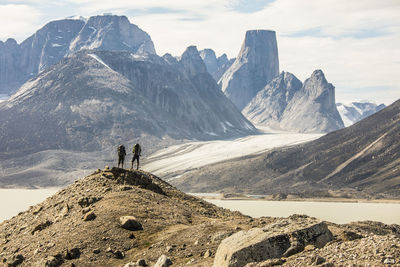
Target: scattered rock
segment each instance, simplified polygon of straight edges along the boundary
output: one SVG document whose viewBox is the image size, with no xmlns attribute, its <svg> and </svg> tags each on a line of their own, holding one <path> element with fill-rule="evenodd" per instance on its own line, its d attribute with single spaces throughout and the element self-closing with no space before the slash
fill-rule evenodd
<svg viewBox="0 0 400 267">
<path fill-rule="evenodd" d="M 126 191 L 131 190 L 134 188 L 131 186 L 121 186 L 120 189 L 122 191 Z"/>
<path fill-rule="evenodd" d="M 95 254 L 99 254 L 101 252 L 100 249 L 94 249 L 93 252 Z"/>
<path fill-rule="evenodd" d="M 57 267 L 63 264 L 63 260 L 61 256 L 59 255 L 55 255 L 57 256 L 50 256 L 36 263 L 35 267 Z"/>
<path fill-rule="evenodd" d="M 161 255 L 154 266 L 155 267 L 167 267 L 171 265 L 172 265 L 172 261 L 165 255 Z"/>
<path fill-rule="evenodd" d="M 114 251 L 113 254 L 115 258 L 119 259 L 123 259 L 125 256 L 126 255 L 122 252 L 118 250 L 116 251 Z"/>
<path fill-rule="evenodd" d="M 206 258 L 210 257 L 211 255 L 211 251 L 208 249 L 207 249 L 204 254 L 203 257 Z"/>
<path fill-rule="evenodd" d="M 81 253 L 79 248 L 72 248 L 71 250 L 67 250 L 65 254 L 64 259 L 70 260 L 79 258 Z"/>
<path fill-rule="evenodd" d="M 146 267 L 147 265 L 146 261 L 143 259 L 139 259 L 136 263 L 137 266 L 141 266 Z"/>
<path fill-rule="evenodd" d="M 394 258 L 390 257 L 386 257 L 383 262 L 385 264 L 395 264 L 396 262 Z"/>
<path fill-rule="evenodd" d="M 283 264 L 287 261 L 284 259 L 271 259 L 263 262 L 255 262 L 246 264 L 245 267 L 263 267 L 278 266 Z"/>
<path fill-rule="evenodd" d="M 8 267 L 15 267 L 21 264 L 22 264 L 22 263 L 25 259 L 23 255 L 19 254 L 18 255 L 14 255 L 9 261 L 8 259 L 9 264 L 8 262 Z"/>
<path fill-rule="evenodd" d="M 119 218 L 119 220 L 121 227 L 125 229 L 134 231 L 137 230 L 143 230 L 143 229 L 142 225 L 138 222 L 134 216 L 123 216 Z"/>
<path fill-rule="evenodd" d="M 97 202 L 103 198 L 101 197 L 83 197 L 78 200 L 78 204 L 82 207 L 87 207 Z"/>
<path fill-rule="evenodd" d="M 96 214 L 92 211 L 84 215 L 83 220 L 86 221 L 90 221 L 95 219 L 96 218 Z"/>
<path fill-rule="evenodd" d="M 48 220 L 46 221 L 42 223 L 41 223 L 35 227 L 34 228 L 31 233 L 33 235 L 36 233 L 34 232 L 41 231 L 46 228 L 53 224 L 54 223 Z"/>
<path fill-rule="evenodd" d="M 135 239 L 135 236 L 132 232 L 129 236 L 129 239 Z"/>
<path fill-rule="evenodd" d="M 37 207 L 33 210 L 33 214 L 35 215 L 39 213 L 42 209 L 44 207 L 40 206 L 35 206 Z"/>
<path fill-rule="evenodd" d="M 339 236 L 345 241 L 350 241 L 363 238 L 363 236 L 354 232 L 350 231 L 345 231 Z"/>
<path fill-rule="evenodd" d="M 91 208 L 89 207 L 84 208 L 82 210 L 82 214 L 85 214 L 89 212 L 90 210 L 91 212 Z"/>
<path fill-rule="evenodd" d="M 326 260 L 326 259 L 322 257 L 317 255 L 313 260 L 313 264 L 315 265 L 319 265 L 327 261 Z"/>
</svg>

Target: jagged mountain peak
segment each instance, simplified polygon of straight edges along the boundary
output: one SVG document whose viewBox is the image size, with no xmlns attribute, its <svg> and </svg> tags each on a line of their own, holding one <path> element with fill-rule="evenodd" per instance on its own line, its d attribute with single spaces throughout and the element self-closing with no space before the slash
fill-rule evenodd
<svg viewBox="0 0 400 267">
<path fill-rule="evenodd" d="M 206 66 L 201 58 L 196 46 L 189 46 L 184 52 L 181 57 L 179 62 L 182 66 L 182 70 L 190 77 L 196 76 L 198 74 L 207 72 L 207 70 Z"/>
<path fill-rule="evenodd" d="M 283 71 L 275 78 L 262 90 L 261 90 L 243 110 L 243 114 L 254 123 L 275 128 L 303 132 L 327 132 L 343 128 L 343 123 L 335 105 L 335 97 L 334 86 L 327 82 L 326 78 L 321 70 L 317 70 L 303 83 L 291 73 Z"/>
<path fill-rule="evenodd" d="M 149 35 L 134 24 L 131 24 L 126 16 L 104 15 L 99 16 L 93 16 L 85 20 L 73 18 L 51 21 L 37 31 L 19 45 L 14 41 L 10 39 L 5 44 L 0 43 L 0 83 L 0 92 L 9 94 L 16 91 L 24 82 L 57 63 L 63 58 L 74 53 L 84 49 L 118 51 L 128 51 L 137 54 L 155 54 L 154 45 Z"/>
<path fill-rule="evenodd" d="M 267 85 L 267 83 L 279 74 L 279 65 L 277 44 L 275 32 L 267 30 L 251 30 L 246 32 L 246 36 L 238 56 L 235 61 L 219 80 L 219 84 L 222 90 L 229 99 L 241 110 L 252 100 L 255 95 Z"/>
<path fill-rule="evenodd" d="M 71 42 L 70 49 L 72 52 L 84 49 L 93 49 L 117 51 L 124 50 L 126 51 L 155 54 L 154 46 L 149 35 L 137 26 L 131 23 L 126 16 L 108 15 L 99 15 L 90 17 L 76 38 Z"/>
</svg>

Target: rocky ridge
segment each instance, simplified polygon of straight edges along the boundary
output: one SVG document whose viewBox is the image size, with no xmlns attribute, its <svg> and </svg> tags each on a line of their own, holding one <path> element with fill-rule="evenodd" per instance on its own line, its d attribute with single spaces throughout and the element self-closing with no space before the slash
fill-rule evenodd
<svg viewBox="0 0 400 267">
<path fill-rule="evenodd" d="M 399 247 L 393 244 L 399 243 L 400 225 L 387 225 L 371 222 L 363 222 L 341 225 L 326 223 L 306 216 L 294 215 L 287 218 L 250 218 L 239 213 L 219 208 L 198 198 L 184 194 L 165 182 L 149 173 L 107 167 L 73 183 L 41 203 L 0 224 L 0 265 L 9 266 L 169 266 L 172 262 L 173 266 L 238 266 L 231 263 L 223 263 L 226 244 L 239 238 L 243 249 L 252 250 L 253 254 L 243 254 L 233 248 L 235 257 L 242 266 L 268 266 L 265 262 L 286 266 L 297 266 L 301 263 L 318 261 L 327 264 L 348 264 L 360 259 L 373 265 L 387 261 L 398 263 L 400 255 Z M 260 233 L 265 244 L 280 244 L 274 247 L 254 245 L 259 241 L 245 237 L 254 232 Z M 272 255 L 272 259 L 267 259 L 265 255 Z M 273 251 L 282 251 L 276 256 Z M 264 255 L 261 259 L 254 255 Z"/>
<path fill-rule="evenodd" d="M 241 49 L 235 61 L 223 75 L 218 83 L 227 97 L 241 110 L 249 103 L 256 94 L 266 86 L 269 81 L 276 77 L 279 73 L 279 65 L 276 35 L 274 31 L 262 30 L 252 30 L 247 32 Z"/>
<path fill-rule="evenodd" d="M 251 121 L 255 124 L 292 131 L 305 132 L 328 132 L 340 129 L 344 127 L 343 123 L 335 104 L 335 94 L 333 85 L 327 82 L 326 78 L 321 70 L 316 70 L 312 74 L 303 84 L 292 74 L 287 72 L 282 72 L 279 76 L 275 78 L 262 90 L 257 94 L 243 110 L 242 113 Z"/>
<path fill-rule="evenodd" d="M 40 29 L 34 34 L 19 44 L 13 39 L 9 39 L 4 43 L 0 41 L 0 93 L 5 93 L 10 94 L 20 87 L 24 82 L 57 63 L 63 58 L 75 52 L 85 49 L 97 50 L 128 51 L 135 53 L 148 53 L 155 54 L 154 46 L 149 35 L 134 24 L 131 24 L 126 16 L 102 15 L 104 16 L 93 16 L 86 20 L 71 18 L 50 22 Z"/>
</svg>

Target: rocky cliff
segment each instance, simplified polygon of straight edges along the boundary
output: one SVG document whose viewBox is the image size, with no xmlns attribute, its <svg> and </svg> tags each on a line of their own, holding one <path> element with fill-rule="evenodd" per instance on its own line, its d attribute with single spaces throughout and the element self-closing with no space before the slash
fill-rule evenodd
<svg viewBox="0 0 400 267">
<path fill-rule="evenodd" d="M 262 125 L 291 131 L 308 132 L 330 132 L 344 127 L 343 123 L 335 104 L 335 94 L 333 85 L 327 82 L 322 70 L 317 70 L 302 84 L 292 73 L 283 72 L 271 82 L 253 98 L 251 102 L 243 109 L 243 114 L 254 123 Z"/>
<path fill-rule="evenodd" d="M 14 39 L 10 39 L 4 43 L 0 42 L 0 93 L 12 93 L 21 86 L 24 82 L 57 63 L 66 56 L 74 52 L 84 49 L 101 50 L 124 51 L 130 51 L 136 53 L 155 53 L 154 46 L 149 35 L 133 24 L 124 16 L 103 15 L 91 17 L 87 20 L 77 19 L 67 19 L 50 22 L 20 44 L 17 44 Z"/>
<path fill-rule="evenodd" d="M 396 264 L 399 260 L 400 252 L 398 247 L 400 226 L 369 222 L 362 222 L 345 225 L 337 225 L 301 215 L 293 215 L 287 218 L 252 218 L 220 208 L 200 199 L 183 193 L 150 173 L 107 167 L 103 170 L 99 170 L 67 187 L 47 199 L 12 218 L 0 223 L 0 261 L 3 266 L 154 266 L 195 266 L 200 267 L 223 266 L 269 266 L 274 265 L 291 266 L 321 264 L 325 266 L 363 264 L 379 265 L 383 262 Z"/>
<path fill-rule="evenodd" d="M 186 191 L 201 192 L 229 191 L 256 194 L 276 194 L 281 192 L 285 194 L 293 194 L 303 197 L 315 196 L 330 197 L 342 196 L 348 198 L 360 197 L 365 198 L 399 197 L 400 157 L 400 145 L 398 141 L 400 136 L 400 99 L 391 105 L 349 127 L 328 134 L 314 141 L 285 148 L 277 149 L 258 155 L 245 157 L 208 166 L 186 174 L 174 181 L 175 185 Z"/>
<path fill-rule="evenodd" d="M 218 82 L 226 96 L 241 110 L 249 103 L 256 94 L 266 86 L 269 81 L 276 77 L 279 73 L 279 65 L 276 35 L 274 31 L 260 30 L 253 30 L 251 31 L 247 31 L 244 42 L 238 56 L 232 65 L 224 74 Z"/>
<path fill-rule="evenodd" d="M 225 54 L 224 54 L 217 58 L 215 52 L 211 49 L 205 49 L 200 51 L 200 55 L 204 62 L 207 68 L 207 70 L 217 82 L 218 82 L 227 69 L 232 65 L 235 60 L 236 59 L 228 59 L 227 55 Z"/>
<path fill-rule="evenodd" d="M 349 104 L 337 103 L 337 108 L 341 116 L 345 126 L 346 127 L 350 126 L 355 123 L 381 110 L 386 107 L 384 104 L 376 105 L 378 104 L 367 102 L 353 102 Z"/>
<path fill-rule="evenodd" d="M 259 92 L 243 110 L 242 113 L 252 122 L 257 125 L 264 125 L 277 128 L 281 128 L 280 123 L 287 107 L 292 100 L 295 94 L 301 90 L 302 86 L 302 82 L 299 80 L 292 74 L 288 72 L 282 72 L 281 74 L 268 83 L 264 89 Z"/>
</svg>

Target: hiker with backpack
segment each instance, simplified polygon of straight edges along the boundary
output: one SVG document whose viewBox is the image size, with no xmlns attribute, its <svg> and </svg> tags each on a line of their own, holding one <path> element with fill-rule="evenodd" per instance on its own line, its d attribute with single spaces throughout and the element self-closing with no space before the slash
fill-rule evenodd
<svg viewBox="0 0 400 267">
<path fill-rule="evenodd" d="M 133 155 L 131 169 L 133 169 L 134 161 L 137 160 L 137 171 L 139 168 L 139 158 L 141 155 L 141 148 L 139 144 L 137 144 L 139 143 L 135 144 L 132 151 Z"/>
<path fill-rule="evenodd" d="M 124 145 L 119 145 L 118 148 L 118 169 L 121 163 L 122 167 L 123 168 L 124 161 L 126 153 Z"/>
</svg>

